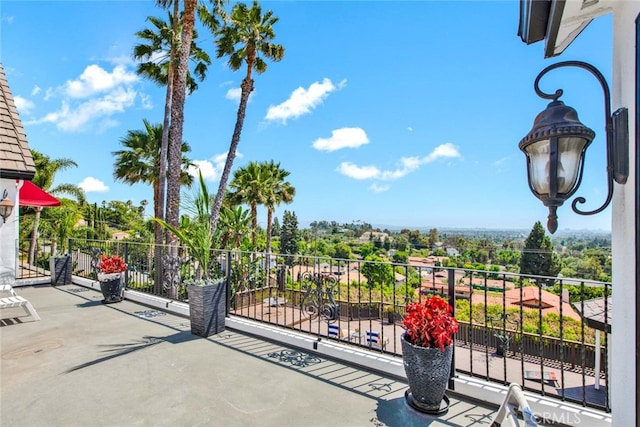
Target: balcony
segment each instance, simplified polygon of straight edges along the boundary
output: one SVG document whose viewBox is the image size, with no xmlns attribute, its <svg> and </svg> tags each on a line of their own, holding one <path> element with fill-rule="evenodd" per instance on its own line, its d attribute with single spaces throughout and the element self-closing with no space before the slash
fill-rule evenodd
<svg viewBox="0 0 640 427">
<path fill-rule="evenodd" d="M 233 295 L 229 303 L 228 332 L 208 339 L 197 339 L 189 333 L 188 309 L 181 288 L 172 297 L 153 285 L 153 257 L 148 252 L 120 244 L 107 248 L 105 242 L 74 242 L 74 284 L 55 287 L 20 288 L 47 321 L 12 325 L 19 320 L 2 313 L 2 342 L 3 352 L 3 414 L 18 413 L 31 390 L 59 390 L 56 395 L 74 394 L 72 389 L 95 395 L 95 404 L 83 399 L 87 418 L 103 413 L 106 425 L 114 424 L 123 413 L 149 417 L 158 412 L 158 424 L 173 419 L 194 421 L 180 424 L 190 425 L 209 420 L 230 424 L 289 425 L 292 419 L 304 418 L 314 425 L 360 425 L 376 419 L 381 425 L 408 425 L 424 423 L 427 416 L 407 410 L 402 396 L 406 387 L 401 360 L 401 315 L 408 296 L 401 280 L 417 272 L 421 278 L 416 298 L 432 293 L 442 293 L 457 304 L 461 327 L 456 340 L 452 403 L 449 413 L 437 420 L 454 425 L 467 425 L 490 420 L 510 383 L 519 383 L 526 391 L 533 408 L 548 420 L 570 425 L 589 420 L 589 425 L 608 425 L 607 372 L 607 337 L 603 332 L 601 342 L 594 344 L 596 320 L 583 301 L 554 303 L 547 294 L 549 278 L 526 277 L 537 292 L 512 291 L 512 285 L 522 279 L 504 272 L 490 277 L 488 272 L 397 265 L 396 284 L 388 296 L 376 300 L 374 291 L 361 276 L 362 261 L 338 262 L 308 258 L 292 263 L 268 263 L 258 254 L 219 252 L 220 272 L 231 278 Z M 97 284 L 91 277 L 91 247 L 126 256 L 130 265 L 125 302 L 103 307 Z M 569 330 L 554 338 L 545 334 L 549 312 L 560 318 L 574 316 L 578 335 L 569 337 Z M 604 300 L 611 300 L 606 283 L 570 283 L 555 278 L 561 287 L 605 287 Z M 528 317 L 538 318 L 546 326 L 530 332 Z M 366 331 L 380 332 L 377 346 L 366 341 Z M 6 388 L 23 376 L 26 368 L 30 373 L 23 386 Z M 608 331 L 609 323 L 606 306 L 602 324 Z M 479 323 L 477 300 L 484 303 Z M 557 322 L 561 331 L 571 322 Z M 329 333 L 329 326 L 339 331 L 337 336 Z M 252 273 L 233 276 L 238 270 Z M 163 379 L 150 374 L 161 371 Z M 46 408 L 38 416 L 45 417 Z"/>
</svg>

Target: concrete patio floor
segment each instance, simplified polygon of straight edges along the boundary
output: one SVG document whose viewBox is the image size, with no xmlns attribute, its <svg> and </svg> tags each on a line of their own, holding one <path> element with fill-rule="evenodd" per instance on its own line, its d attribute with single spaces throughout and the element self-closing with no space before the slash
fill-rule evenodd
<svg viewBox="0 0 640 427">
<path fill-rule="evenodd" d="M 5 426 L 291 426 L 299 425 L 312 426 L 489 426 L 496 408 L 451 395 L 451 405 L 448 414 L 433 418 L 408 408 L 404 400 L 405 382 L 231 330 L 207 339 L 195 337 L 189 332 L 189 320 L 128 301 L 110 305 L 101 304 L 101 293 L 76 285 L 54 287 L 17 287 L 17 293 L 32 301 L 42 320 L 34 321 L 20 309 L 6 309 L 1 311 L 0 330 L 1 356 L 0 425 Z"/>
<path fill-rule="evenodd" d="M 466 426 L 489 425 L 496 409 L 452 396 L 449 413 L 437 418 L 415 412 L 406 405 L 403 397 L 407 383 L 230 330 L 209 339 L 197 338 L 189 333 L 189 320 L 127 301 L 110 305 L 101 304 L 102 297 L 98 292 L 75 285 L 55 287 L 17 287 L 17 293 L 32 301 L 42 320 L 34 321 L 20 309 L 3 309 L 0 332 L 2 358 L 1 362 L 0 423 L 4 426 L 197 426 L 201 425 L 248 426 L 425 426 Z"/>
</svg>

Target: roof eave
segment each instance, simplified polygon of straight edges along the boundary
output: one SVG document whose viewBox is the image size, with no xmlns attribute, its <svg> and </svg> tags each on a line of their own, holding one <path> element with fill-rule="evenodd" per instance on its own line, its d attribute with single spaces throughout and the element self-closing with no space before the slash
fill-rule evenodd
<svg viewBox="0 0 640 427">
<path fill-rule="evenodd" d="M 10 170 L 0 169 L 0 177 L 4 179 L 18 179 L 30 181 L 32 180 L 35 174 L 35 170 L 33 171 L 22 171 Z"/>
</svg>

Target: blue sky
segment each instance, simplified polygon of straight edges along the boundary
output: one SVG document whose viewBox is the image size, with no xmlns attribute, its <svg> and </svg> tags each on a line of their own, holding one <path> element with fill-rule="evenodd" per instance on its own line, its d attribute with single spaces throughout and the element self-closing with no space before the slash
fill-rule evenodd
<svg viewBox="0 0 640 427">
<path fill-rule="evenodd" d="M 291 173 L 289 179 L 297 192 L 294 202 L 275 211 L 280 217 L 284 209 L 294 211 L 302 224 L 314 220 L 357 221 L 405 227 L 530 228 L 537 219 L 546 224 L 547 209 L 528 190 L 524 157 L 517 145 L 546 103 L 533 92 L 533 82 L 540 69 L 559 60 L 581 60 L 594 64 L 611 80 L 611 17 L 596 19 L 559 59 L 543 59 L 543 43 L 526 46 L 517 35 L 519 4 L 515 1 L 398 1 L 268 1 L 261 4 L 280 18 L 275 27 L 276 41 L 286 48 L 283 61 L 268 64 L 267 72 L 255 76 L 255 90 L 250 100 L 234 170 L 250 162 L 275 160 Z M 166 16 L 152 1 L 3 1 L 0 5 L 0 56 L 31 147 L 53 158 L 72 158 L 80 166 L 58 174 L 58 182 L 80 184 L 91 203 L 112 200 L 152 201 L 151 187 L 141 184 L 131 186 L 113 180 L 113 155 L 128 130 L 143 129 L 143 119 L 161 124 L 165 90 L 136 75 L 131 49 L 139 41 L 133 33 L 149 26 L 147 16 Z M 231 72 L 223 60 L 216 60 L 212 36 L 200 28 L 200 46 L 214 58 L 206 79 L 186 101 L 184 139 L 192 148 L 190 155 L 215 191 L 235 122 L 238 88 L 244 72 Z M 581 120 L 598 134 L 587 154 L 583 184 L 576 195 L 587 198 L 585 209 L 597 208 L 606 197 L 604 126 L 601 91 L 597 82 L 584 71 L 567 69 L 551 72 L 541 83 L 545 90 L 565 89 L 564 101 L 578 110 Z M 610 229 L 611 211 L 588 217 L 575 215 L 567 202 L 558 212 L 560 229 Z"/>
</svg>

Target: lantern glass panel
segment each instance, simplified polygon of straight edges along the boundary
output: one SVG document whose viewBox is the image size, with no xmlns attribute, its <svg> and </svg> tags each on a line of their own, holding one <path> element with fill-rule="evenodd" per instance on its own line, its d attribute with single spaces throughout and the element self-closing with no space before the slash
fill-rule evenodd
<svg viewBox="0 0 640 427">
<path fill-rule="evenodd" d="M 558 193 L 567 195 L 573 192 L 575 185 L 578 180 L 578 175 L 581 165 L 581 159 L 588 142 L 585 138 L 577 137 L 561 137 L 557 139 L 557 194 L 550 196 L 555 197 Z M 529 173 L 529 178 L 532 186 L 536 193 L 540 195 L 549 195 L 550 191 L 550 174 L 551 170 L 550 165 L 552 158 L 551 154 L 553 145 L 552 140 L 546 139 L 528 145 L 525 149 L 529 157 L 530 164 Z"/>
</svg>

